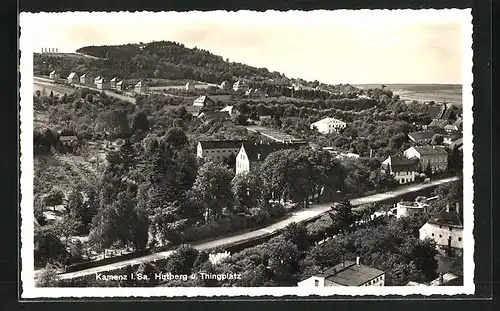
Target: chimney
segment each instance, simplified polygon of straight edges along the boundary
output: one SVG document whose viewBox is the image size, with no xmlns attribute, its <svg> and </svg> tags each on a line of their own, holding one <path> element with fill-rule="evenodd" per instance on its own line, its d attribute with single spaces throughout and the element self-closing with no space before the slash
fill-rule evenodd
<svg viewBox="0 0 500 311">
<path fill-rule="evenodd" d="M 360 258 L 358 255 L 356 258 L 356 265 L 358 265 L 359 267 L 360 263 Z"/>
<path fill-rule="evenodd" d="M 451 204 L 447 203 L 446 208 L 446 212 L 448 212 L 449 214 L 450 210 L 450 205 Z"/>
<path fill-rule="evenodd" d="M 441 287 L 444 283 L 444 280 L 443 273 L 440 273 L 439 276 L 439 284 Z"/>
<path fill-rule="evenodd" d="M 344 269 L 345 265 L 345 262 L 343 260 L 342 262 L 342 266 Z"/>
<path fill-rule="evenodd" d="M 456 210 L 457 214 L 460 214 L 460 205 L 457 201 L 456 206 Z"/>
</svg>

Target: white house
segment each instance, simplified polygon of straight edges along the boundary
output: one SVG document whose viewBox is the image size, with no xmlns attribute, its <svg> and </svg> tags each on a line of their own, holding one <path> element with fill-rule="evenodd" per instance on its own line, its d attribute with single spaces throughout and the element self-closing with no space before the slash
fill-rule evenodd
<svg viewBox="0 0 500 311">
<path fill-rule="evenodd" d="M 94 80 L 93 79 L 90 74 L 82 74 L 84 75 L 80 76 L 80 84 L 88 86 L 90 86 L 92 85 Z"/>
<path fill-rule="evenodd" d="M 421 240 L 428 238 L 434 240 L 439 251 L 449 256 L 461 255 L 463 248 L 463 224 L 462 213 L 461 215 L 459 204 L 457 203 L 455 208 L 450 207 L 450 203 L 442 210 L 438 214 L 434 216 L 425 224 L 419 229 L 419 236 Z"/>
<path fill-rule="evenodd" d="M 383 170 L 387 170 L 400 184 L 410 183 L 415 181 L 415 178 L 417 174 L 417 169 L 415 164 L 411 162 L 408 158 L 397 156 L 390 156 L 385 160 L 381 164 Z"/>
<path fill-rule="evenodd" d="M 49 73 L 49 78 L 53 80 L 58 80 L 60 79 L 60 75 L 58 71 L 57 70 L 53 70 L 53 71 Z"/>
<path fill-rule="evenodd" d="M 371 267 L 360 264 L 360 260 L 357 256 L 356 262 L 348 261 L 343 262 L 318 274 L 312 276 L 302 281 L 298 282 L 298 287 L 317 287 L 340 286 L 354 286 L 358 287 L 365 286 L 385 286 L 385 272 Z"/>
<path fill-rule="evenodd" d="M 230 90 L 231 88 L 231 86 L 229 82 L 227 81 L 223 81 L 220 86 L 221 89 L 224 90 Z"/>
<path fill-rule="evenodd" d="M 124 80 L 120 80 L 122 81 L 117 82 L 115 86 L 117 91 L 124 91 L 125 88 L 123 87 L 125 87 L 124 82 Z"/>
<path fill-rule="evenodd" d="M 116 85 L 118 81 L 117 77 L 113 77 L 110 81 L 110 88 L 112 89 L 116 89 Z"/>
<path fill-rule="evenodd" d="M 77 84 L 80 80 L 77 74 L 75 73 L 77 72 L 72 72 L 67 78 L 68 83 L 75 84 Z"/>
<path fill-rule="evenodd" d="M 239 80 L 233 84 L 233 90 L 236 91 L 247 91 L 249 88 L 247 84 L 243 81 L 241 80 Z"/>
<path fill-rule="evenodd" d="M 134 89 L 135 93 L 140 94 L 147 94 L 149 92 L 149 88 L 146 82 L 142 80 L 141 79 L 134 87 Z"/>
<path fill-rule="evenodd" d="M 227 106 L 219 111 L 224 112 L 228 112 L 231 118 L 234 118 L 240 115 L 240 112 L 233 106 Z"/>
<path fill-rule="evenodd" d="M 109 81 L 106 78 L 102 77 L 100 79 L 95 81 L 96 87 L 97 88 L 103 90 L 105 90 L 110 89 L 110 85 Z"/>
<path fill-rule="evenodd" d="M 215 102 L 207 96 L 201 96 L 194 100 L 193 105 L 193 106 L 204 107 L 211 107 L 215 106 Z"/>
<path fill-rule="evenodd" d="M 409 159 L 414 158 L 418 158 L 421 169 L 425 171 L 428 165 L 433 172 L 440 171 L 446 171 L 448 166 L 448 155 L 446 150 L 441 146 L 436 146 L 413 146 L 404 151 L 404 156 Z"/>
<path fill-rule="evenodd" d="M 101 80 L 101 76 L 98 76 L 94 78 L 94 83 L 92 83 L 96 86 L 98 81 Z"/>
<path fill-rule="evenodd" d="M 334 132 L 338 132 L 340 130 L 345 128 L 347 123 L 336 118 L 328 117 L 311 124 L 310 128 L 312 129 L 316 128 L 320 133 L 327 134 Z"/>
<path fill-rule="evenodd" d="M 185 90 L 189 91 L 193 91 L 196 90 L 195 84 L 191 81 L 189 81 L 185 86 Z"/>
</svg>

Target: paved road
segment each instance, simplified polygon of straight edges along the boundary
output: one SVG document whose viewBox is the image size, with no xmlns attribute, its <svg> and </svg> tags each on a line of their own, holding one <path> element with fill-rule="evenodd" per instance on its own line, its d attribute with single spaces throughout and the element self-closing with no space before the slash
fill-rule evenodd
<svg viewBox="0 0 500 311">
<path fill-rule="evenodd" d="M 205 250 L 217 247 L 226 246 L 238 242 L 260 237 L 284 228 L 291 223 L 296 222 L 301 222 L 318 216 L 326 212 L 330 209 L 331 203 L 325 203 L 327 204 L 313 205 L 310 208 L 293 213 L 283 220 L 264 228 L 244 233 L 218 239 L 212 241 L 193 243 L 192 245 L 199 250 Z M 126 266 L 139 264 L 145 262 L 153 262 L 160 259 L 163 259 L 171 255 L 174 250 L 171 250 L 152 254 L 137 258 L 123 261 L 116 263 L 97 267 L 69 273 L 59 274 L 62 279 L 68 279 L 90 275 L 96 273 L 100 273 L 126 267 Z M 421 184 L 405 187 L 379 194 L 372 195 L 351 200 L 352 205 L 357 206 L 381 201 L 419 190 L 447 183 L 459 179 L 456 177 L 452 177 L 430 182 L 425 184 Z"/>
<path fill-rule="evenodd" d="M 64 85 L 52 84 L 52 80 L 44 78 L 38 77 L 34 77 L 34 89 L 40 89 L 44 88 L 48 91 L 53 91 L 53 92 L 61 95 L 65 93 L 69 94 L 74 92 L 75 90 L 74 88 L 63 86 Z M 105 90 L 106 95 L 117 98 L 135 104 L 136 102 L 134 98 L 127 96 L 114 93 L 113 91 Z M 97 91 L 101 92 L 102 90 L 96 88 L 85 86 L 86 88 Z"/>
</svg>

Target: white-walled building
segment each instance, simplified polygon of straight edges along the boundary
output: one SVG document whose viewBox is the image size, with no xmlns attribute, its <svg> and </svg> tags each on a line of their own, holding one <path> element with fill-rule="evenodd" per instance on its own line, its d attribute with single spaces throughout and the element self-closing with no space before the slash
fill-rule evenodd
<svg viewBox="0 0 500 311">
<path fill-rule="evenodd" d="M 233 106 L 227 106 L 219 111 L 224 112 L 228 112 L 231 118 L 234 118 L 240 115 L 240 112 Z"/>
<path fill-rule="evenodd" d="M 118 81 L 117 77 L 113 77 L 110 81 L 110 88 L 112 89 L 116 89 L 116 85 Z"/>
<path fill-rule="evenodd" d="M 400 184 L 404 184 L 414 182 L 417 174 L 417 169 L 415 164 L 411 162 L 408 158 L 397 156 L 390 156 L 385 160 L 381 164 L 383 170 L 387 170 Z"/>
<path fill-rule="evenodd" d="M 84 75 L 80 76 L 80 84 L 88 86 L 92 86 L 94 80 L 90 74 L 82 74 Z"/>
<path fill-rule="evenodd" d="M 357 262 L 346 261 L 326 270 L 319 274 L 310 277 L 297 283 L 299 287 L 317 287 L 340 286 L 354 286 L 358 287 L 365 286 L 385 286 L 385 272 L 374 268 L 363 265 L 359 263 L 359 256 L 356 261 Z"/>
<path fill-rule="evenodd" d="M 236 156 L 238 153 L 242 145 L 246 141 L 242 140 L 229 140 L 227 141 L 199 141 L 197 148 L 197 158 L 206 160 L 210 160 L 214 162 L 222 162 L 226 159 L 232 154 Z"/>
<path fill-rule="evenodd" d="M 106 90 L 110 89 L 110 84 L 108 80 L 106 78 L 102 77 L 100 79 L 95 81 L 96 87 L 97 88 L 102 90 Z"/>
<path fill-rule="evenodd" d="M 75 73 L 77 72 L 72 72 L 67 78 L 68 83 L 75 84 L 79 83 L 80 80 L 77 74 Z"/>
<path fill-rule="evenodd" d="M 220 86 L 221 89 L 224 90 L 230 90 L 231 88 L 231 84 L 227 81 L 223 81 Z"/>
<path fill-rule="evenodd" d="M 53 70 L 53 71 L 49 73 L 49 78 L 53 80 L 59 80 L 60 78 L 60 74 L 57 70 Z"/>
<path fill-rule="evenodd" d="M 140 80 L 134 87 L 134 89 L 135 93 L 140 94 L 147 94 L 149 92 L 149 88 L 147 84 L 144 80 Z"/>
<path fill-rule="evenodd" d="M 421 169 L 424 171 L 429 164 L 433 172 L 440 171 L 446 171 L 448 167 L 448 154 L 444 147 L 440 146 L 413 146 L 404 151 L 404 156 L 409 159 L 414 158 L 418 158 Z"/>
<path fill-rule="evenodd" d="M 343 121 L 335 118 L 329 117 L 328 117 L 311 124 L 310 128 L 312 129 L 316 128 L 320 133 L 327 134 L 334 132 L 338 132 L 346 127 L 346 122 Z"/>
<path fill-rule="evenodd" d="M 185 90 L 189 91 L 193 91 L 196 90 L 195 84 L 191 81 L 190 81 L 188 82 L 187 82 L 185 86 Z"/>
<path fill-rule="evenodd" d="M 454 208 L 449 204 L 419 229 L 419 236 L 421 240 L 428 238 L 434 240 L 439 251 L 449 256 L 461 255 L 463 247 L 463 222 L 462 215 L 458 202 Z"/>
<path fill-rule="evenodd" d="M 119 91 L 124 91 L 125 89 L 124 80 L 122 80 L 116 83 L 116 90 Z"/>
<path fill-rule="evenodd" d="M 215 106 L 215 102 L 207 96 L 201 96 L 194 100 L 193 105 L 193 106 L 204 107 L 211 107 Z"/>
<path fill-rule="evenodd" d="M 396 205 L 396 217 L 399 218 L 409 216 L 413 216 L 418 214 L 423 213 L 427 210 L 428 206 L 428 204 L 420 202 L 399 201 Z"/>
<path fill-rule="evenodd" d="M 246 92 L 249 88 L 249 86 L 243 81 L 241 80 L 239 80 L 233 84 L 233 90 L 236 91 L 244 91 Z"/>
</svg>

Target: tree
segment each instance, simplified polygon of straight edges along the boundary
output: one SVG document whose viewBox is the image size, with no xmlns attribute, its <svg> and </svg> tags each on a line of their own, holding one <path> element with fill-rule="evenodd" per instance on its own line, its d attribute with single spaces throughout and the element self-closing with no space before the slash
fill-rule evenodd
<svg viewBox="0 0 500 311">
<path fill-rule="evenodd" d="M 206 162 L 199 170 L 194 184 L 188 195 L 194 203 L 205 208 L 206 220 L 210 219 L 214 219 L 222 215 L 223 211 L 232 211 L 232 204 L 233 200 L 231 190 L 231 181 L 233 177 L 233 172 L 220 163 Z"/>
<path fill-rule="evenodd" d="M 349 231 L 350 229 L 355 223 L 358 219 L 357 214 L 353 211 L 353 207 L 348 199 L 341 202 L 331 207 L 329 214 L 333 221 L 334 225 L 339 231 L 344 233 Z"/>
<path fill-rule="evenodd" d="M 174 274 L 190 275 L 200 252 L 190 245 L 180 245 L 176 251 L 172 253 L 167 262 L 166 266 L 168 271 Z"/>
<path fill-rule="evenodd" d="M 60 283 L 60 280 L 57 271 L 53 265 L 48 264 L 38 276 L 36 280 L 36 286 L 39 287 L 58 287 Z"/>
<path fill-rule="evenodd" d="M 68 196 L 68 202 L 66 208 L 66 209 L 70 216 L 71 217 L 75 219 L 82 219 L 84 210 L 83 205 L 83 197 L 81 193 L 77 191 L 72 191 Z"/>
<path fill-rule="evenodd" d="M 431 177 L 433 174 L 432 168 L 430 164 L 431 163 L 427 163 L 426 167 L 425 165 L 424 173 L 427 177 Z"/>
<path fill-rule="evenodd" d="M 256 175 L 250 172 L 246 174 L 239 174 L 235 176 L 231 182 L 231 188 L 233 195 L 234 199 L 235 211 L 240 212 L 246 211 L 250 208 L 257 206 L 259 200 L 262 196 L 262 193 L 260 181 Z"/>
<path fill-rule="evenodd" d="M 306 227 L 301 223 L 290 223 L 285 229 L 283 235 L 284 240 L 289 241 L 296 245 L 299 251 L 305 251 L 309 246 L 309 239 Z"/>
<path fill-rule="evenodd" d="M 240 114 L 236 117 L 235 122 L 236 124 L 241 125 L 246 125 L 247 123 L 247 119 L 248 119 L 247 115 L 243 114 Z"/>
<path fill-rule="evenodd" d="M 175 127 L 177 128 L 173 128 L 169 129 L 165 136 L 165 142 L 169 144 L 174 148 L 177 148 L 188 145 L 188 138 L 185 132 L 181 128 Z"/>
<path fill-rule="evenodd" d="M 62 264 L 67 257 L 68 253 L 64 245 L 58 236 L 56 228 L 52 226 L 45 226 L 40 228 L 36 228 L 34 234 L 34 257 L 36 266 L 44 265 L 49 262 Z"/>
<path fill-rule="evenodd" d="M 134 132 L 141 131 L 148 131 L 149 129 L 149 123 L 147 117 L 145 113 L 141 111 L 138 111 L 134 116 L 132 122 L 132 129 Z"/>
<path fill-rule="evenodd" d="M 112 138 L 122 138 L 126 136 L 130 133 L 129 124 L 126 111 L 119 109 L 112 110 L 107 110 L 101 113 L 97 116 L 96 125 L 96 132 L 108 132 Z"/>
<path fill-rule="evenodd" d="M 439 134 L 434 134 L 432 138 L 432 144 L 435 145 L 441 145 L 443 143 L 444 139 L 443 135 Z"/>
</svg>

